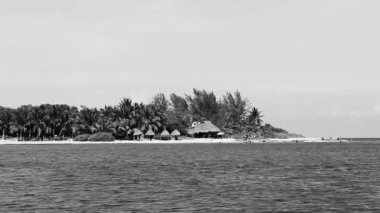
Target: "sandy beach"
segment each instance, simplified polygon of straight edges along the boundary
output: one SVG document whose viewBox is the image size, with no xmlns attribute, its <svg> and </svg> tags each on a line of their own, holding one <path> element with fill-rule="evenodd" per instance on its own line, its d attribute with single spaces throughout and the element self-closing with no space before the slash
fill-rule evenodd
<svg viewBox="0 0 380 213">
<path fill-rule="evenodd" d="M 268 139 L 264 139 L 252 140 L 253 143 L 329 143 L 346 142 L 350 142 L 347 140 L 335 138 L 324 139 L 320 138 L 297 138 L 279 139 L 274 139 L 270 138 Z"/>
<path fill-rule="evenodd" d="M 350 142 L 346 140 L 322 140 L 319 138 L 301 138 L 279 139 L 264 139 L 250 140 L 246 141 L 238 139 L 230 138 L 220 139 L 216 139 L 200 138 L 198 139 L 194 139 L 172 140 L 142 140 L 138 141 L 124 140 L 120 140 L 109 142 L 103 142 L 81 141 L 75 141 L 71 140 L 61 141 L 26 141 L 4 140 L 0 140 L 0 145 L 42 145 L 76 144 L 80 145 L 81 144 L 230 144 L 253 143 L 313 143 L 322 143 L 345 142 Z"/>
<path fill-rule="evenodd" d="M 138 141 L 124 140 L 119 140 L 110 142 L 106 142 L 76 141 L 68 140 L 66 141 L 21 141 L 7 140 L 1 141 L 0 139 L 0 144 L 7 145 L 31 145 L 62 144 L 209 144 L 232 143 L 244 143 L 244 141 L 230 138 L 226 139 L 195 139 L 173 140 L 166 140 L 168 141 L 160 140 L 142 140 Z"/>
</svg>

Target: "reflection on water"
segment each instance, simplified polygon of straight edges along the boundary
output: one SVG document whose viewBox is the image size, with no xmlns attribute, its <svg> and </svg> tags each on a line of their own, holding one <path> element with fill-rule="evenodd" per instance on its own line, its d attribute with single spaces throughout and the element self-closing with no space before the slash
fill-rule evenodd
<svg viewBox="0 0 380 213">
<path fill-rule="evenodd" d="M 225 145 L 221 144 L 147 145 L 32 145 L 4 145 L 0 146 L 0 212 L 39 211 L 109 211 L 200 212 L 227 212 L 266 211 L 303 212 L 312 211 L 316 212 L 337 211 L 380 211 L 380 143 L 350 143 L 346 144 L 253 144 Z"/>
</svg>

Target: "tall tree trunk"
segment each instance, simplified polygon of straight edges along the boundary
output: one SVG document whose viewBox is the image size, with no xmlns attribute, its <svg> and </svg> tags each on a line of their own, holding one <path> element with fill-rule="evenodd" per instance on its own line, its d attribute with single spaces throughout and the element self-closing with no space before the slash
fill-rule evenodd
<svg viewBox="0 0 380 213">
<path fill-rule="evenodd" d="M 5 129 L 3 127 L 2 136 L 2 140 L 6 139 L 5 138 Z"/>
</svg>

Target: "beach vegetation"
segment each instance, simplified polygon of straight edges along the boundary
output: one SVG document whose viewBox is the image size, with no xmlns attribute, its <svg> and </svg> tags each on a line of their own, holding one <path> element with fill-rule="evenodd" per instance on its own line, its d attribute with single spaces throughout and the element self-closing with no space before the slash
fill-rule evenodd
<svg viewBox="0 0 380 213">
<path fill-rule="evenodd" d="M 88 141 L 92 141 L 97 142 L 105 141 L 107 142 L 114 141 L 115 139 L 112 134 L 113 133 L 107 132 L 98 132 L 100 133 L 96 133 L 89 136 Z"/>
<path fill-rule="evenodd" d="M 90 136 L 92 135 L 89 134 L 81 134 L 75 137 L 74 138 L 73 140 L 76 141 L 88 141 Z"/>
<path fill-rule="evenodd" d="M 0 107 L 0 129 L 1 137 L 16 137 L 20 140 L 59 140 L 65 138 L 73 138 L 78 141 L 93 140 L 111 140 L 115 139 L 122 140 L 134 139 L 136 130 L 152 135 L 159 135 L 166 130 L 172 133 L 175 129 L 180 135 L 185 136 L 189 127 L 195 122 L 211 121 L 228 137 L 235 137 L 245 135 L 254 135 L 258 137 L 286 137 L 286 131 L 264 123 L 264 114 L 256 107 L 251 107 L 251 103 L 238 91 L 228 92 L 219 98 L 211 91 L 193 89 L 192 94 L 179 95 L 174 93 L 170 94 L 168 99 L 162 92 L 154 96 L 149 104 L 135 102 L 129 98 L 123 98 L 120 103 L 114 106 L 107 105 L 101 108 L 83 106 L 79 107 L 62 104 L 42 104 L 38 106 L 25 105 L 15 108 Z"/>
</svg>

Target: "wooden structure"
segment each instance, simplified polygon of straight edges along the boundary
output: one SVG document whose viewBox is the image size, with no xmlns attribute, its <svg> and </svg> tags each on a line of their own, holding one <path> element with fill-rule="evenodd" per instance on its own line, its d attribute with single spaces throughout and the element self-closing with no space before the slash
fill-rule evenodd
<svg viewBox="0 0 380 213">
<path fill-rule="evenodd" d="M 167 130 L 164 130 L 161 134 L 161 138 L 164 140 L 170 140 L 171 139 L 170 134 Z"/>
<path fill-rule="evenodd" d="M 134 139 L 137 140 L 141 140 L 141 136 L 144 134 L 138 129 L 135 129 L 133 135 Z"/>
<path fill-rule="evenodd" d="M 214 125 L 211 121 L 203 121 L 205 122 L 201 122 L 197 125 L 188 129 L 188 134 L 193 137 L 198 138 L 217 138 L 220 131 L 220 129 Z"/>
<path fill-rule="evenodd" d="M 145 134 L 145 137 L 149 139 L 150 140 L 152 140 L 154 138 L 155 134 L 150 128 Z"/>
<path fill-rule="evenodd" d="M 178 140 L 178 136 L 180 136 L 181 135 L 179 131 L 177 129 L 175 130 L 171 133 L 171 136 L 174 136 L 175 140 Z"/>
</svg>

